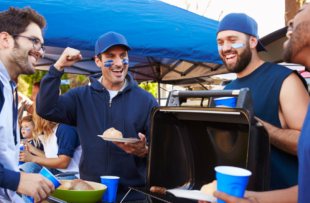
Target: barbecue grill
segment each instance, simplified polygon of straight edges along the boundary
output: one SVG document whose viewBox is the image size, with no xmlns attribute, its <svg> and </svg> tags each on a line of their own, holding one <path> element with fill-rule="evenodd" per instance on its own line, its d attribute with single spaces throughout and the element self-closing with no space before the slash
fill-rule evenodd
<svg viewBox="0 0 310 203">
<path fill-rule="evenodd" d="M 254 118 L 254 111 L 253 102 L 250 90 L 246 88 L 239 90 L 197 91 L 171 91 L 166 106 L 154 108 L 151 115 L 149 137 L 148 169 L 145 189 L 131 188 L 152 197 L 151 202 L 193 202 L 192 200 L 188 200 L 175 197 L 170 194 L 161 195 L 148 192 L 151 186 L 157 186 L 164 187 L 168 189 L 179 188 L 183 188 L 189 190 L 199 190 L 205 184 L 212 182 L 215 178 L 215 174 L 214 167 L 222 165 L 233 166 L 249 169 L 252 173 L 247 188 L 248 190 L 257 191 L 265 191 L 269 189 L 270 173 L 270 144 L 268 135 L 263 127 L 256 122 Z M 218 97 L 227 97 L 225 96 L 237 97 L 236 108 L 214 107 L 214 99 Z M 182 106 L 183 102 L 190 98 L 201 98 L 201 107 Z M 208 99 L 208 105 L 204 108 L 202 104 Z"/>
</svg>

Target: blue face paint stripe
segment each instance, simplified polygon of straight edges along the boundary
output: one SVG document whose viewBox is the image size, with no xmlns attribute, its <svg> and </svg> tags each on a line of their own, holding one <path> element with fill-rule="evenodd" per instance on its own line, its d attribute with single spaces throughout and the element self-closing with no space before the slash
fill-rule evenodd
<svg viewBox="0 0 310 203">
<path fill-rule="evenodd" d="M 106 67 L 110 67 L 114 61 L 113 60 L 109 60 L 104 62 L 106 64 L 104 66 Z"/>
<path fill-rule="evenodd" d="M 234 43 L 236 44 L 232 44 L 231 47 L 237 49 L 235 48 L 240 48 L 246 46 L 244 44 L 240 43 Z"/>
<path fill-rule="evenodd" d="M 123 61 L 124 65 L 128 65 L 129 64 L 129 60 L 127 59 L 123 59 Z"/>
<path fill-rule="evenodd" d="M 232 44 L 231 47 L 235 49 L 244 47 L 245 45 L 241 43 L 234 43 L 236 44 Z M 223 46 L 218 46 L 218 51 L 220 52 L 223 48 Z"/>
<path fill-rule="evenodd" d="M 25 129 L 25 131 L 30 131 L 30 129 Z"/>
</svg>

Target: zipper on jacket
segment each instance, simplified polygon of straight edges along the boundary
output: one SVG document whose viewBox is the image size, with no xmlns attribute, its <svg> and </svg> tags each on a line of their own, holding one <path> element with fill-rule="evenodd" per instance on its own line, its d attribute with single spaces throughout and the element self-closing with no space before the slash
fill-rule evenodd
<svg viewBox="0 0 310 203">
<path fill-rule="evenodd" d="M 110 99 L 109 102 L 109 107 L 111 107 L 112 101 L 112 99 Z"/>
</svg>

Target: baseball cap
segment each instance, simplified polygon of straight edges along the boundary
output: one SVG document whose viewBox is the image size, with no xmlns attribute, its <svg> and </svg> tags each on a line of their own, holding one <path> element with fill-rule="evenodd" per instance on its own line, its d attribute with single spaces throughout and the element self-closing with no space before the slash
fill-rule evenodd
<svg viewBox="0 0 310 203">
<path fill-rule="evenodd" d="M 95 55 L 97 55 L 104 52 L 109 48 L 115 45 L 119 45 L 124 46 L 127 50 L 131 50 L 131 49 L 128 45 L 127 41 L 124 36 L 118 33 L 114 32 L 107 32 L 99 37 L 96 43 L 95 48 Z"/>
<path fill-rule="evenodd" d="M 218 25 L 217 34 L 222 31 L 227 30 L 232 30 L 240 32 L 254 36 L 258 39 L 258 28 L 256 21 L 254 19 L 243 13 L 230 13 L 223 18 Z M 267 51 L 263 44 L 258 40 L 258 43 L 256 47 L 257 51 Z"/>
</svg>

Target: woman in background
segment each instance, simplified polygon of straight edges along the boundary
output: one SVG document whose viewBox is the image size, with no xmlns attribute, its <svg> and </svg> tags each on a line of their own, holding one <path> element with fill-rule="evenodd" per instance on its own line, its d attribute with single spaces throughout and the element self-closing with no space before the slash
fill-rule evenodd
<svg viewBox="0 0 310 203">
<path fill-rule="evenodd" d="M 20 161 L 26 162 L 25 164 L 21 165 L 20 169 L 28 173 L 39 173 L 43 166 L 47 168 L 55 175 L 62 173 L 74 173 L 75 175 L 60 177 L 58 179 L 66 180 L 70 180 L 74 179 L 79 178 L 78 171 L 79 173 L 79 163 L 81 155 L 82 150 L 80 144 L 77 129 L 78 128 L 62 124 L 55 123 L 44 119 L 40 117 L 34 111 L 33 118 L 35 125 L 33 132 L 35 140 L 40 139 L 44 147 L 44 151 L 40 150 L 28 143 L 25 144 L 25 150 L 20 152 Z"/>
</svg>

